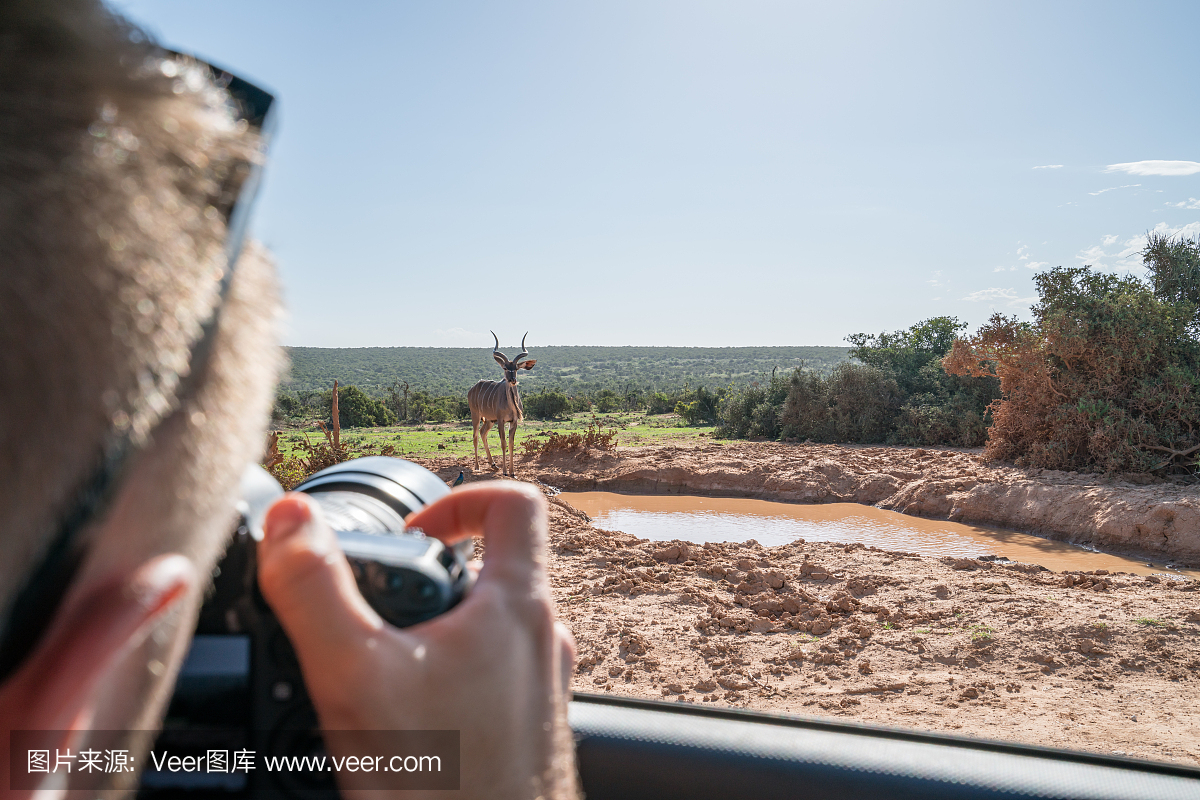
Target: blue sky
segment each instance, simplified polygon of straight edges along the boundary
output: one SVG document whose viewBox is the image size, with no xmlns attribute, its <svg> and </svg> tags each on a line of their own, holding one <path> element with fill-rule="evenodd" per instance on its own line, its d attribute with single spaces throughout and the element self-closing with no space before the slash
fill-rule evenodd
<svg viewBox="0 0 1200 800">
<path fill-rule="evenodd" d="M 326 2 L 122 0 L 114 4 L 168 45 L 215 61 L 278 93 L 283 114 L 254 228 L 278 257 L 290 313 L 284 343 L 313 346 L 489 346 L 493 328 L 508 345 L 529 329 L 529 345 L 839 345 L 850 332 L 899 329 L 931 315 L 955 315 L 977 327 L 994 311 L 1027 316 L 1037 270 L 1080 263 L 1140 273 L 1139 238 L 1152 228 L 1200 234 L 1199 3 L 664 2 Z"/>
</svg>

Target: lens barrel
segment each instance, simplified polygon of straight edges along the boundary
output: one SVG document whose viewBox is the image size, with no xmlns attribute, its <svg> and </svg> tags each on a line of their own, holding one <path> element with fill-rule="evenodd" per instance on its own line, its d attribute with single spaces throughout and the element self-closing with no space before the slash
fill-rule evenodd
<svg viewBox="0 0 1200 800">
<path fill-rule="evenodd" d="M 387 457 L 367 457 L 344 462 L 317 473 L 295 488 L 313 497 L 338 536 L 364 598 L 385 620 L 401 628 L 432 618 L 452 607 L 461 599 L 472 577 L 465 565 L 473 549 L 469 539 L 450 549 L 417 530 L 406 529 L 404 518 L 450 491 L 437 475 L 411 462 Z"/>
</svg>

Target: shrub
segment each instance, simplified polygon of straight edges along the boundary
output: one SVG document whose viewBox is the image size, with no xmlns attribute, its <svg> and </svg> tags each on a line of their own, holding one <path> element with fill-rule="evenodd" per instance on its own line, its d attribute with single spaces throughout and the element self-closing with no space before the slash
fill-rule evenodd
<svg viewBox="0 0 1200 800">
<path fill-rule="evenodd" d="M 567 413 L 570 406 L 570 399 L 559 389 L 549 389 L 523 398 L 522 403 L 525 413 L 533 418 L 546 420 L 560 418 Z"/>
<path fill-rule="evenodd" d="M 673 413 L 675 405 L 677 401 L 672 397 L 663 392 L 655 392 L 649 396 L 646 413 L 649 415 L 657 415 Z"/>
<path fill-rule="evenodd" d="M 558 453 L 572 453 L 587 458 L 592 450 L 613 450 L 617 443 L 618 431 L 614 429 L 605 431 L 600 428 L 599 422 L 594 415 L 588 427 L 583 433 L 561 433 L 551 430 L 544 440 L 526 438 L 522 443 L 525 455 L 546 457 Z"/>
<path fill-rule="evenodd" d="M 277 393 L 272 411 L 272 420 L 289 421 L 300 419 L 303 413 L 304 407 L 298 395 L 294 392 L 283 389 Z"/>
<path fill-rule="evenodd" d="M 800 368 L 785 379 L 774 375 L 765 387 L 751 385 L 723 403 L 718 434 L 735 438 L 758 437 L 811 440 L 821 442 L 980 445 L 984 441 L 988 405 L 997 395 L 999 386 L 995 378 L 952 376 L 943 371 L 941 360 L 965 325 L 953 317 L 936 317 L 895 333 L 855 334 L 846 338 L 855 346 L 850 352 L 860 363 L 842 363 L 826 375 Z"/>
<path fill-rule="evenodd" d="M 433 396 L 423 391 L 415 391 L 408 396 L 407 405 L 408 415 L 405 421 L 413 423 L 431 422 L 436 423 L 445 422 L 451 419 L 468 419 L 470 414 L 469 405 L 465 397 L 451 396 Z"/>
<path fill-rule="evenodd" d="M 887 439 L 902 401 L 902 396 L 896 381 L 888 372 L 868 364 L 839 364 L 828 377 L 829 421 L 836 441 L 859 443 L 883 442 Z"/>
<path fill-rule="evenodd" d="M 790 384 L 789 379 L 772 374 L 767 387 L 752 384 L 741 391 L 728 397 L 722 405 L 717 435 L 733 438 L 766 437 L 772 439 L 778 438 L 781 430 L 781 419 Z"/>
<path fill-rule="evenodd" d="M 595 410 L 600 413 L 610 413 L 621 409 L 623 402 L 623 398 L 613 390 L 605 388 L 596 393 L 592 399 L 595 406 Z"/>
<path fill-rule="evenodd" d="M 573 413 L 588 412 L 592 410 L 592 406 L 591 399 L 585 394 L 570 396 L 569 413 Z"/>
<path fill-rule="evenodd" d="M 1036 276 L 1039 298 L 1031 324 L 997 314 L 971 338 L 957 340 L 945 361 L 946 369 L 954 374 L 998 377 L 1004 397 L 995 403 L 985 456 L 1028 466 L 1073 470 L 1128 471 L 1196 468 L 1200 446 L 1200 402 L 1194 392 L 1200 380 L 1200 344 L 1192 334 L 1197 308 L 1177 290 L 1178 282 L 1155 281 L 1149 255 L 1152 281 L 1100 273 L 1088 267 L 1054 269 Z M 1156 285 L 1166 296 L 1156 296 Z"/>
<path fill-rule="evenodd" d="M 718 422 L 718 411 L 721 398 L 718 394 L 713 393 L 702 386 L 693 391 L 685 392 L 676 402 L 673 412 L 680 416 L 687 425 L 697 425 Z"/>
<path fill-rule="evenodd" d="M 390 409 L 382 402 L 367 395 L 355 386 L 345 386 L 338 389 L 339 421 L 342 428 L 363 427 L 380 427 L 396 424 L 396 418 Z"/>
</svg>

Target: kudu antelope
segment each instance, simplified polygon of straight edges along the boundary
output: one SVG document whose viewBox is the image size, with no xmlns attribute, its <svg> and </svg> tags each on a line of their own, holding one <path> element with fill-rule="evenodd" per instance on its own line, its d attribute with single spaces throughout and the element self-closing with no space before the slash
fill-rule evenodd
<svg viewBox="0 0 1200 800">
<path fill-rule="evenodd" d="M 482 435 L 486 454 L 491 467 L 495 467 L 488 443 L 487 436 L 493 422 L 498 423 L 502 453 L 502 473 L 515 475 L 514 456 L 516 426 L 524 419 L 517 383 L 517 369 L 532 370 L 537 360 L 530 359 L 520 363 L 528 354 L 524 344 L 527 334 L 522 338 L 521 353 L 511 361 L 499 349 L 498 337 L 493 333 L 495 344 L 493 356 L 504 372 L 504 381 L 481 380 L 469 390 L 467 397 L 472 419 L 475 469 L 479 468 L 478 450 L 480 429 L 479 424 L 483 422 Z M 509 423 L 507 450 L 505 444 L 505 423 Z"/>
</svg>

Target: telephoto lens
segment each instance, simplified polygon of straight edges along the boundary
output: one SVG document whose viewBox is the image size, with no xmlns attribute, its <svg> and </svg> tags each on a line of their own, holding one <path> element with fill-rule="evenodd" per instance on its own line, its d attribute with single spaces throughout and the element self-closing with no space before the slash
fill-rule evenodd
<svg viewBox="0 0 1200 800">
<path fill-rule="evenodd" d="M 366 457 L 344 462 L 316 473 L 294 489 L 312 496 L 337 534 L 365 600 L 388 622 L 401 628 L 427 620 L 451 608 L 462 598 L 473 577 L 466 565 L 474 550 L 470 538 L 450 547 L 416 529 L 406 528 L 404 517 L 450 492 L 438 476 L 414 463 L 389 457 Z"/>
</svg>

